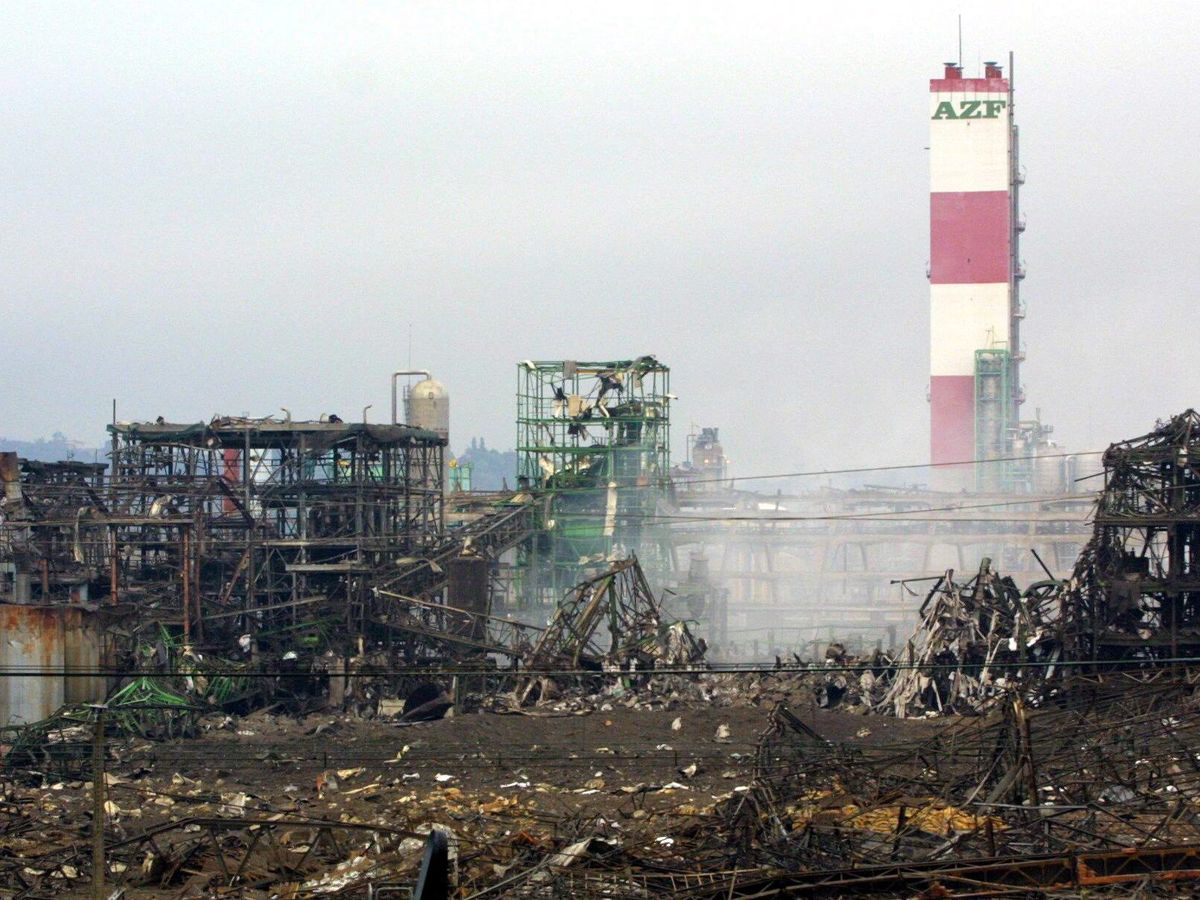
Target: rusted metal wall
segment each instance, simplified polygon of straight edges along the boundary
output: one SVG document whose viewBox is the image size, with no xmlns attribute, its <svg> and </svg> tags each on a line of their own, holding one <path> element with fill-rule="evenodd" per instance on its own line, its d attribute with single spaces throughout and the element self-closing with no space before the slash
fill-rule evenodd
<svg viewBox="0 0 1200 900">
<path fill-rule="evenodd" d="M 64 681 L 62 677 L 43 677 L 37 673 L 48 671 L 61 671 L 64 664 L 64 629 L 61 611 L 53 608 L 8 604 L 0 606 L 0 669 L 5 673 L 0 678 L 0 724 L 22 724 L 43 719 L 64 703 Z"/>
<path fill-rule="evenodd" d="M 59 608 L 63 617 L 64 631 L 64 700 L 68 703 L 98 703 L 105 699 L 107 692 L 106 678 L 97 673 L 102 657 L 101 631 L 95 615 L 82 608 L 74 607 Z"/>
<path fill-rule="evenodd" d="M 104 698 L 104 680 L 93 674 L 80 678 L 69 677 L 72 672 L 95 672 L 100 663 L 100 642 L 98 630 L 91 614 L 81 608 L 32 606 L 19 604 L 0 604 L 0 682 L 0 725 L 29 723 L 46 718 L 66 702 L 98 702 Z"/>
</svg>

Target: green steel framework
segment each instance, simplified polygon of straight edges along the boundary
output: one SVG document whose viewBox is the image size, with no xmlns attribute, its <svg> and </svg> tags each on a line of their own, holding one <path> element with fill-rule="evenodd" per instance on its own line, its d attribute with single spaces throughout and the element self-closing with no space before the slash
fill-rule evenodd
<svg viewBox="0 0 1200 900">
<path fill-rule="evenodd" d="M 649 538 L 645 524 L 669 489 L 669 368 L 648 355 L 628 361 L 526 361 L 518 364 L 517 408 L 518 485 L 542 499 L 538 532 L 523 554 L 517 602 L 557 602 L 564 592 L 588 574 L 590 567 L 634 550 L 652 575 L 661 575 L 667 561 L 658 541 Z"/>
<path fill-rule="evenodd" d="M 1009 378 L 1012 367 L 1011 353 L 1008 349 L 997 348 L 975 350 L 974 390 L 975 458 L 980 460 L 1001 459 L 1010 456 L 1011 438 L 1015 420 Z M 1013 474 L 1010 470 L 1010 461 L 992 465 L 976 466 L 977 490 L 1003 491 L 1009 489 Z"/>
</svg>

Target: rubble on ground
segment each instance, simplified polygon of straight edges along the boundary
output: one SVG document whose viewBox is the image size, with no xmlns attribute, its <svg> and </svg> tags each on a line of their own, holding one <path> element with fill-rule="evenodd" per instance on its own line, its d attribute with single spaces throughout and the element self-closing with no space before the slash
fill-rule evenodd
<svg viewBox="0 0 1200 900">
<path fill-rule="evenodd" d="M 1189 811 L 1200 801 L 1194 746 L 1200 739 L 1200 673 L 1075 679 L 1053 704 L 1033 709 L 1012 692 L 982 716 L 875 720 L 801 703 L 706 705 L 700 702 L 652 710 L 616 709 L 563 716 L 483 715 L 420 723 L 267 713 L 202 715 L 195 738 L 167 741 L 111 735 L 106 746 L 105 802 L 106 877 L 128 891 L 194 896 L 233 891 L 252 897 L 412 886 L 432 828 L 447 838 L 456 897 L 502 886 L 505 897 L 652 896 L 722 897 L 808 888 L 832 868 L 846 873 L 839 892 L 910 896 L 969 877 L 995 889 L 1009 870 L 995 860 L 1053 859 L 1074 882 L 1114 891 L 1149 880 L 1162 868 L 1184 878 L 1179 847 L 1200 841 L 1200 820 Z M 84 889 L 90 878 L 91 772 L 6 780 L 0 793 L 0 882 L 6 891 L 35 895 Z M 764 699 L 781 679 L 725 673 L 716 684 Z M 1118 854 L 1137 867 L 1118 871 Z"/>
<path fill-rule="evenodd" d="M 685 624 L 666 621 L 635 560 L 618 561 L 578 586 L 536 638 L 507 645 L 514 668 L 442 676 L 427 671 L 395 678 L 360 646 L 353 690 L 317 713 L 308 700 L 262 706 L 246 670 L 163 639 L 153 651 L 165 671 L 129 679 L 111 699 L 102 729 L 89 708 L 69 705 L 41 723 L 0 730 L 0 893 L 36 898 L 82 891 L 90 882 L 93 826 L 103 827 L 106 882 L 139 895 L 284 897 L 337 893 L 378 895 L 411 891 L 432 847 L 439 846 L 453 896 L 563 897 L 920 896 L 1027 894 L 1177 895 L 1195 882 L 1200 844 L 1200 673 L 1186 656 L 1200 648 L 1191 586 L 1179 560 L 1194 564 L 1200 418 L 1190 411 L 1106 452 L 1107 487 L 1098 504 L 1094 535 L 1067 582 L 1047 578 L 1023 589 L 984 560 L 966 581 L 947 571 L 926 592 L 913 634 L 897 648 L 856 656 L 832 640 L 821 658 L 742 672 L 711 670 Z M 331 686 L 345 658 L 319 661 Z M 93 741 L 98 733 L 103 770 L 93 771 Z M 439 719 L 446 710 L 483 712 Z"/>
</svg>

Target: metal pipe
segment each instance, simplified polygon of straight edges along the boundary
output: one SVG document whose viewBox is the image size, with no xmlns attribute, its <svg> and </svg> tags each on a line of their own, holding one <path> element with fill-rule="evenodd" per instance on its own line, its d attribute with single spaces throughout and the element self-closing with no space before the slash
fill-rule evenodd
<svg viewBox="0 0 1200 900">
<path fill-rule="evenodd" d="M 182 619 L 184 647 L 190 648 L 190 564 L 190 534 L 186 527 L 182 529 L 181 540 L 181 546 L 182 602 Z"/>
<path fill-rule="evenodd" d="M 92 755 L 92 787 L 93 803 L 91 828 L 92 832 L 92 893 L 95 900 L 104 900 L 105 870 L 106 866 L 104 852 L 105 804 L 104 737 L 106 705 L 99 704 L 92 707 L 96 713 L 93 736 Z"/>
<path fill-rule="evenodd" d="M 428 370 L 405 370 L 392 373 L 391 384 L 391 421 L 393 425 L 398 424 L 397 382 L 397 379 L 402 376 L 417 375 L 423 375 L 427 379 L 432 377 Z"/>
<path fill-rule="evenodd" d="M 109 528 L 111 544 L 110 579 L 110 592 L 109 605 L 116 605 L 119 601 L 119 552 L 117 527 L 113 525 Z"/>
</svg>

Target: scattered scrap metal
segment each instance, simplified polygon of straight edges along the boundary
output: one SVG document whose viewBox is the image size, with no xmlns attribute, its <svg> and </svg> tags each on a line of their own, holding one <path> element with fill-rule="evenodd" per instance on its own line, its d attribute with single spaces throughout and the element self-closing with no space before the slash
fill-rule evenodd
<svg viewBox="0 0 1200 900">
<path fill-rule="evenodd" d="M 790 709 L 778 707 L 759 746 L 756 780 L 751 790 L 726 805 L 721 816 L 736 836 L 732 855 L 740 866 L 776 869 L 765 876 L 739 875 L 710 896 L 770 896 L 928 893 L 923 896 L 949 896 L 966 889 L 982 893 L 1090 887 L 1128 890 L 1131 885 L 1158 883 L 1168 893 L 1177 879 L 1195 879 L 1200 837 L 1200 771 L 1194 748 L 1200 725 L 1195 673 L 1159 673 L 1072 679 L 1054 706 L 1030 710 L 1014 692 L 988 716 L 950 721 L 930 739 L 913 743 L 865 745 L 827 741 Z"/>
<path fill-rule="evenodd" d="M 531 672 L 556 672 L 583 669 L 627 672 L 634 677 L 649 670 L 692 665 L 702 663 L 706 649 L 703 641 L 695 640 L 684 621 L 667 622 L 635 556 L 615 563 L 607 571 L 581 582 L 561 603 L 535 644 L 522 658 L 522 669 Z M 525 680 L 514 692 L 523 706 L 548 693 L 553 679 L 545 675 Z"/>
<path fill-rule="evenodd" d="M 317 760 L 315 779 L 262 795 L 223 783 L 240 747 L 202 778 L 155 767 L 188 757 L 136 737 L 115 741 L 107 807 L 106 876 L 126 889 L 192 895 L 230 892 L 259 896 L 411 888 L 432 827 L 445 830 L 452 887 L 456 896 L 595 897 L 951 896 L 957 893 L 1172 892 L 1196 880 L 1200 854 L 1200 691 L 1200 670 L 1163 669 L 1070 678 L 1053 702 L 1034 709 L 1010 693 L 984 715 L 918 721 L 893 735 L 872 718 L 790 704 L 778 704 L 750 752 L 721 753 L 721 728 L 705 757 L 653 785 L 590 777 L 604 753 L 564 766 L 562 754 L 544 757 L 559 774 L 551 785 L 520 777 L 534 756 L 492 761 L 491 788 L 461 787 L 441 767 L 450 761 L 437 731 L 398 733 L 427 747 L 417 752 L 397 740 L 348 768 L 320 767 L 321 744 L 339 722 L 286 726 L 305 729 L 242 762 L 295 779 L 305 758 Z M 11 812 L 0 829 L 0 890 L 27 897 L 49 896 L 89 878 L 85 784 L 55 773 L 38 783 L 11 782 L 0 796 Z M 723 756 L 730 780 L 711 794 L 688 787 L 689 776 Z M 204 726 L 252 736 L 270 722 L 260 713 L 225 726 L 210 716 Z M 736 684 L 751 676 L 726 673 L 702 677 L 735 688 L 723 697 L 736 703 Z M 664 775 L 672 771 L 670 748 L 658 753 Z M 693 726 L 664 729 L 677 742 Z"/>
<path fill-rule="evenodd" d="M 1066 582 L 1048 578 L 1021 589 L 984 559 L 976 576 L 958 583 L 952 570 L 937 579 L 922 604 L 918 627 L 894 658 L 852 661 L 833 653 L 834 662 L 854 662 L 858 672 L 832 674 L 815 688 L 827 702 L 861 704 L 875 712 L 901 716 L 980 712 L 1015 689 L 1030 703 L 1042 702 L 1074 667 L 1098 672 L 1113 664 L 1134 662 L 1145 665 L 1200 656 L 1200 413 L 1190 410 L 1159 423 L 1146 435 L 1111 445 L 1103 456 L 1105 482 L 1095 507 L 1092 535 Z"/>
<path fill-rule="evenodd" d="M 1057 626 L 1057 601 L 1063 584 L 1052 579 L 1036 583 L 1022 592 L 1011 578 L 1000 576 L 985 557 L 976 575 L 964 583 L 955 582 L 953 570 L 937 579 L 919 610 L 920 624 L 896 656 L 895 665 L 870 682 L 871 688 L 880 685 L 868 702 L 872 710 L 902 717 L 924 713 L 975 712 L 1011 690 L 1052 677 L 1063 650 Z"/>
</svg>

